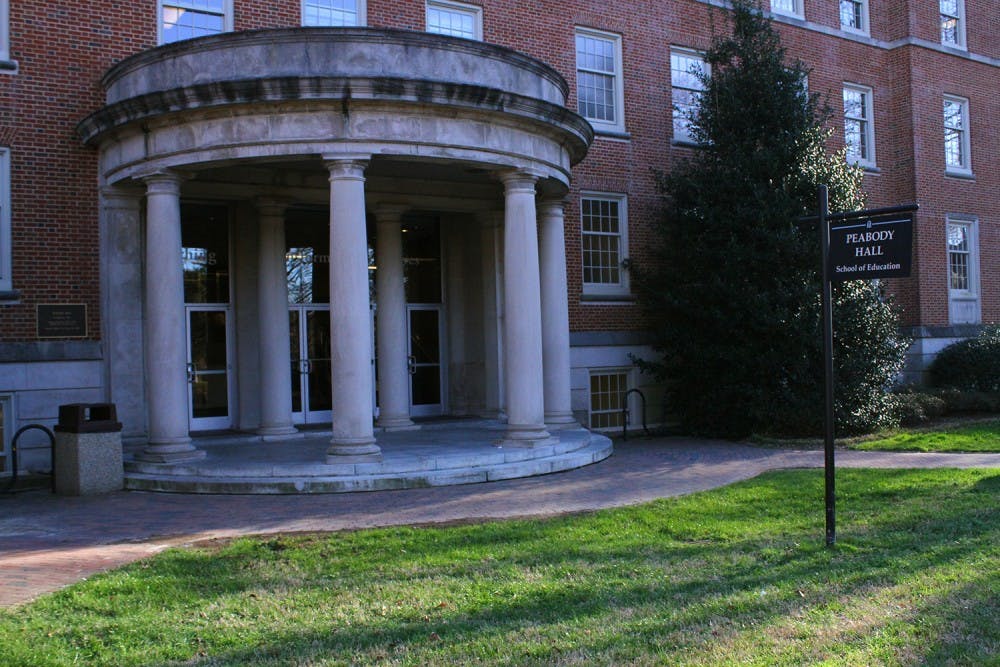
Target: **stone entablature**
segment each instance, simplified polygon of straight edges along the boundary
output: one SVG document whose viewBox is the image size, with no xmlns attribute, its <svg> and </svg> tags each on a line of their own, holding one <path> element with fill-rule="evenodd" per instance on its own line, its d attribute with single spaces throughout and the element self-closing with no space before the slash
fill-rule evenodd
<svg viewBox="0 0 1000 667">
<path fill-rule="evenodd" d="M 530 170 L 568 185 L 571 167 L 583 158 L 594 134 L 588 122 L 565 106 L 568 90 L 565 80 L 550 66 L 517 52 L 488 44 L 410 31 L 360 28 L 298 28 L 230 33 L 161 46 L 120 62 L 104 76 L 108 105 L 79 124 L 78 131 L 89 144 L 101 146 L 101 173 L 109 184 L 164 168 L 227 163 L 238 160 L 349 152 L 462 161 Z"/>
</svg>

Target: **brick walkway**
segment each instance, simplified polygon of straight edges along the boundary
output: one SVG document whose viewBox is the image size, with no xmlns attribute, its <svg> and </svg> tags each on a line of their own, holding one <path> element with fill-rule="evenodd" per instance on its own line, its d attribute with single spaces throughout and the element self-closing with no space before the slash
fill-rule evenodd
<svg viewBox="0 0 1000 667">
<path fill-rule="evenodd" d="M 205 539 L 280 532 L 327 531 L 378 526 L 552 515 L 626 505 L 713 488 L 755 476 L 769 469 L 823 466 L 822 452 L 763 449 L 727 443 L 668 438 L 617 443 L 614 456 L 599 464 L 553 475 L 482 484 L 381 492 L 288 496 L 208 496 L 121 492 L 98 497 L 66 498 L 39 491 L 0 496 L 0 606 L 15 605 L 63 587 L 95 573 L 145 557 L 168 547 Z M 837 454 L 838 467 L 1000 467 L 1000 454 L 900 454 L 842 451 Z"/>
</svg>

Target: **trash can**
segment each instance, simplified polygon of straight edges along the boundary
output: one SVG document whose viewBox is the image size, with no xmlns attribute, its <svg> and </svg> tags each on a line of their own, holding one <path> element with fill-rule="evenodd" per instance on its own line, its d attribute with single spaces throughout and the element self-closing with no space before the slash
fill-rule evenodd
<svg viewBox="0 0 1000 667">
<path fill-rule="evenodd" d="M 59 405 L 59 416 L 55 431 L 55 444 L 53 468 L 55 493 L 62 495 L 81 496 L 112 492 L 123 489 L 123 462 L 121 436 L 122 424 L 117 421 L 115 404 L 102 403 L 84 404 Z"/>
</svg>

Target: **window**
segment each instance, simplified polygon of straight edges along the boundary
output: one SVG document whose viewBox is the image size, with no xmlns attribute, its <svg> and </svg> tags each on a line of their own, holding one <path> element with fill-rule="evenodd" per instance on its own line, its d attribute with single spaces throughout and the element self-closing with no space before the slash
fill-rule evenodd
<svg viewBox="0 0 1000 667">
<path fill-rule="evenodd" d="M 9 58 L 9 0 L 0 0 L 0 61 L 7 61 Z"/>
<path fill-rule="evenodd" d="M 868 0 L 840 0 L 840 18 L 841 28 L 847 31 L 865 34 L 869 34 Z"/>
<path fill-rule="evenodd" d="M 621 195 L 585 193 L 581 199 L 581 220 L 583 280 L 583 290 L 585 294 L 607 295 L 627 295 L 629 291 L 627 275 L 621 264 L 626 257 L 627 243 L 626 204 L 625 197 Z"/>
<path fill-rule="evenodd" d="M 12 268 L 11 204 L 10 181 L 10 149 L 0 147 L 0 293 L 13 291 L 13 287 L 11 274 Z"/>
<path fill-rule="evenodd" d="M 965 48 L 964 0 L 940 0 L 940 27 L 942 44 L 960 48 Z"/>
<path fill-rule="evenodd" d="M 12 474 L 11 448 L 10 444 L 13 428 L 13 415 L 11 409 L 11 397 L 8 395 L 0 395 L 0 477 Z"/>
<path fill-rule="evenodd" d="M 875 162 L 872 90 L 866 87 L 850 85 L 845 85 L 843 90 L 845 143 L 847 150 L 847 157 L 849 161 L 869 167 L 874 167 Z"/>
<path fill-rule="evenodd" d="M 232 29 L 232 9 L 231 0 L 160 0 L 161 15 L 160 30 L 160 43 L 164 44 L 207 35 L 216 34 Z"/>
<path fill-rule="evenodd" d="M 482 8 L 448 0 L 428 0 L 426 6 L 426 28 L 427 32 L 477 40 L 482 40 Z"/>
<path fill-rule="evenodd" d="M 590 372 L 590 413 L 589 426 L 593 429 L 604 429 L 621 428 L 623 424 L 623 408 L 626 404 L 625 394 L 628 390 L 630 370 L 626 369 L 602 369 Z"/>
<path fill-rule="evenodd" d="M 695 143 L 691 133 L 691 117 L 698 105 L 704 86 L 699 74 L 708 74 L 707 65 L 702 56 L 695 52 L 680 50 L 671 50 L 671 75 L 673 118 L 673 137 L 676 142 Z"/>
<path fill-rule="evenodd" d="M 597 131 L 604 130 L 624 132 L 624 122 L 622 117 L 623 97 L 621 70 L 621 41 L 620 36 L 578 28 L 576 35 L 577 81 L 578 112 L 590 121 Z"/>
<path fill-rule="evenodd" d="M 771 9 L 774 13 L 803 18 L 802 4 L 801 0 L 771 0 Z"/>
<path fill-rule="evenodd" d="M 977 219 L 968 217 L 949 215 L 947 219 L 947 244 L 949 275 L 949 316 L 951 324 L 976 323 L 980 322 L 980 312 L 978 294 L 978 238 Z"/>
<path fill-rule="evenodd" d="M 951 96 L 945 96 L 943 121 L 944 125 L 944 139 L 946 172 L 964 174 L 971 174 L 970 146 L 968 108 L 968 99 Z"/>
<path fill-rule="evenodd" d="M 365 17 L 366 5 L 365 0 L 303 0 L 302 7 L 302 26 L 357 26 L 365 24 Z"/>
</svg>

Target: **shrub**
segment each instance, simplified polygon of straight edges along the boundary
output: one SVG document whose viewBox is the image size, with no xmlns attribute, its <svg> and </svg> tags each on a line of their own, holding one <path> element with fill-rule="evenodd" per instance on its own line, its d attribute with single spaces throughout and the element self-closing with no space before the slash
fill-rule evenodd
<svg viewBox="0 0 1000 667">
<path fill-rule="evenodd" d="M 906 389 L 897 393 L 897 415 L 902 426 L 913 426 L 922 424 L 944 415 L 948 409 L 948 404 L 943 397 L 929 393 Z"/>
<path fill-rule="evenodd" d="M 983 330 L 979 336 L 952 344 L 938 354 L 929 368 L 931 385 L 940 388 L 948 387 L 970 392 L 1000 392 L 1000 327 L 994 326 Z"/>
</svg>

